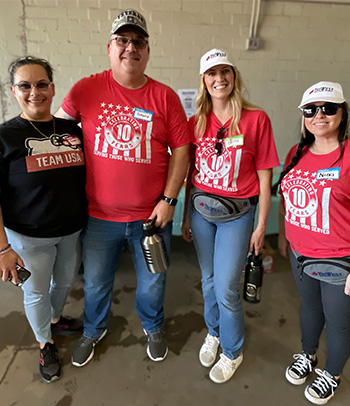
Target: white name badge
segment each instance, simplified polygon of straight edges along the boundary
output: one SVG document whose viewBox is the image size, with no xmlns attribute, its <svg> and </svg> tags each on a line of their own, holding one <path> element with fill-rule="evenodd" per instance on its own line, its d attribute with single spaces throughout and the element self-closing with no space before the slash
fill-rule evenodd
<svg viewBox="0 0 350 406">
<path fill-rule="evenodd" d="M 241 134 L 239 135 L 225 138 L 225 147 L 228 148 L 233 147 L 245 145 L 244 144 L 243 134 Z"/>
<path fill-rule="evenodd" d="M 340 167 L 336 167 L 338 168 L 322 169 L 317 171 L 316 178 L 317 180 L 330 179 L 339 179 L 340 175 Z"/>
<path fill-rule="evenodd" d="M 136 119 L 140 119 L 146 121 L 152 121 L 153 116 L 153 112 L 142 109 L 135 107 L 134 112 L 134 118 Z"/>
</svg>

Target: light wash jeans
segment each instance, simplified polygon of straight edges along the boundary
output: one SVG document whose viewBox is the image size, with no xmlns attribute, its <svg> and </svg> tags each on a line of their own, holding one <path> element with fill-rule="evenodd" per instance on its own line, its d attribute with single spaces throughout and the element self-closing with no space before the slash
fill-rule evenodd
<svg viewBox="0 0 350 406">
<path fill-rule="evenodd" d="M 82 235 L 84 274 L 85 311 L 84 316 L 84 335 L 89 338 L 98 338 L 107 327 L 110 313 L 114 279 L 118 266 L 119 258 L 127 241 L 132 254 L 137 277 L 136 302 L 136 311 L 141 320 L 143 328 L 149 333 L 155 333 L 162 329 L 164 318 L 163 302 L 165 290 L 166 272 L 154 274 L 148 270 L 143 254 L 140 242 L 142 235 L 142 221 L 128 222 L 114 222 L 89 217 L 87 225 Z M 163 236 L 167 250 L 169 254 L 172 229 L 172 222 L 169 222 L 164 229 L 158 230 Z"/>
<path fill-rule="evenodd" d="M 34 333 L 36 340 L 41 343 L 47 343 L 51 338 L 51 319 L 57 318 L 61 315 L 71 286 L 75 278 L 81 262 L 81 248 L 80 235 L 81 231 L 66 236 L 49 238 L 39 238 L 26 236 L 18 233 L 6 228 L 7 237 L 13 248 L 20 256 L 24 262 L 26 268 L 31 272 L 31 276 L 22 286 L 24 293 L 24 302 L 25 312 L 28 320 Z"/>
<path fill-rule="evenodd" d="M 202 286 L 204 301 L 204 317 L 210 335 L 220 337 L 220 342 L 224 355 L 231 359 L 235 359 L 241 354 L 244 338 L 244 321 L 239 289 L 241 275 L 245 262 L 253 228 L 256 205 L 253 205 L 245 215 L 232 221 L 221 223 L 207 221 L 195 210 L 190 201 L 189 205 L 190 225 L 202 275 Z"/>
</svg>

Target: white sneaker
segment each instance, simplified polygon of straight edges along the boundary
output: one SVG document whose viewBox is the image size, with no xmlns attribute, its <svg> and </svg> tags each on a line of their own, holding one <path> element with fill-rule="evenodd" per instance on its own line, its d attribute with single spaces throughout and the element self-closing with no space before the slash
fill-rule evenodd
<svg viewBox="0 0 350 406">
<path fill-rule="evenodd" d="M 232 360 L 227 357 L 222 353 L 220 356 L 220 360 L 214 365 L 209 374 L 210 379 L 216 383 L 223 383 L 229 380 L 233 375 L 241 363 L 243 359 L 243 354 L 241 353 L 239 357 L 233 360 Z"/>
<path fill-rule="evenodd" d="M 206 367 L 209 367 L 213 365 L 216 359 L 218 349 L 220 342 L 219 338 L 215 336 L 213 336 L 208 333 L 202 346 L 199 353 L 199 359 L 202 365 Z"/>
</svg>

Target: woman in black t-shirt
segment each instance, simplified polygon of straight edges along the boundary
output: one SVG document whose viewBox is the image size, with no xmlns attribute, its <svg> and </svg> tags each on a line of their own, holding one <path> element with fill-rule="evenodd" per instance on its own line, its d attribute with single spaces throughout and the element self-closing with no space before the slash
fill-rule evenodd
<svg viewBox="0 0 350 406">
<path fill-rule="evenodd" d="M 82 329 L 82 321 L 62 317 L 61 314 L 70 288 L 81 262 L 80 249 L 80 232 L 85 223 L 86 207 L 84 186 L 85 180 L 85 169 L 81 130 L 74 122 L 52 117 L 50 111 L 52 99 L 55 93 L 51 66 L 47 61 L 30 56 L 16 59 L 9 67 L 12 92 L 22 111 L 20 115 L 0 125 L 0 277 L 5 281 L 20 282 L 20 274 L 16 271 L 25 266 L 31 273 L 30 278 L 23 284 L 25 312 L 40 347 L 40 375 L 43 381 L 48 383 L 61 378 L 61 368 L 52 334 L 72 334 Z"/>
</svg>

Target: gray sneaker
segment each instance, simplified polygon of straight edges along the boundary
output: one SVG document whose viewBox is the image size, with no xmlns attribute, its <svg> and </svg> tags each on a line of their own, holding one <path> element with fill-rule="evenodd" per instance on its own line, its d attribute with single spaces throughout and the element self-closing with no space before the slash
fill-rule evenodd
<svg viewBox="0 0 350 406">
<path fill-rule="evenodd" d="M 97 343 L 106 335 L 107 329 L 103 331 L 103 332 L 99 338 L 95 339 L 90 339 L 83 335 L 81 337 L 77 342 L 75 348 L 72 358 L 72 363 L 74 366 L 81 367 L 85 365 L 93 358 L 94 354 L 94 349 Z"/>
<path fill-rule="evenodd" d="M 156 361 L 156 362 L 164 360 L 167 355 L 168 351 L 167 343 L 163 332 L 162 331 L 154 333 L 147 333 L 144 329 L 144 333 L 146 334 L 148 341 L 147 354 L 151 360 Z"/>
</svg>

